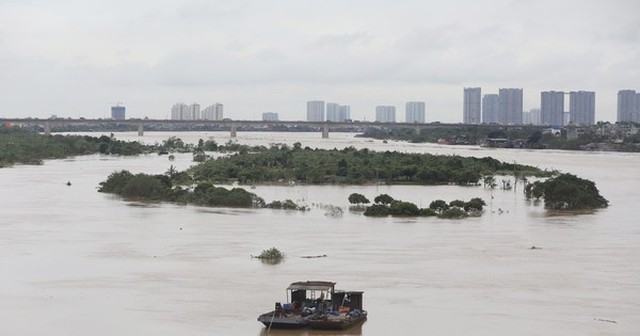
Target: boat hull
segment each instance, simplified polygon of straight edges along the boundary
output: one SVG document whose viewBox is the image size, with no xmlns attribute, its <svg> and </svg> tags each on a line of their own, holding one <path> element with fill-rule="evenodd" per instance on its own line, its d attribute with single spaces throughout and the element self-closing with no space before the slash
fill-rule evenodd
<svg viewBox="0 0 640 336">
<path fill-rule="evenodd" d="M 309 322 L 308 319 L 299 315 L 292 314 L 284 316 L 274 316 L 273 312 L 260 315 L 257 320 L 262 323 L 268 328 L 277 329 L 296 329 L 303 328 L 307 327 Z"/>
<path fill-rule="evenodd" d="M 347 329 L 359 324 L 363 323 L 367 319 L 367 315 L 364 314 L 357 317 L 349 318 L 340 318 L 330 319 L 326 318 L 314 319 L 310 319 L 308 325 L 309 329 L 328 330 L 342 330 Z"/>
</svg>

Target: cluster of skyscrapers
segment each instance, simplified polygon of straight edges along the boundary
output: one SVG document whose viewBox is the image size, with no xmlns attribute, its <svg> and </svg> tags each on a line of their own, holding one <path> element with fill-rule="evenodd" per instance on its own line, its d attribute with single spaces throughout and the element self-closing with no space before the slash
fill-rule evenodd
<svg viewBox="0 0 640 336">
<path fill-rule="evenodd" d="M 350 106 L 333 103 L 326 103 L 326 119 L 325 116 L 325 101 L 316 100 L 307 102 L 307 121 L 323 121 L 342 122 L 351 120 L 350 113 Z M 410 123 L 425 123 L 425 102 L 413 101 L 406 103 L 405 118 L 405 122 Z M 375 111 L 375 121 L 382 122 L 396 122 L 396 106 L 383 105 L 385 106 L 376 106 Z"/>
<path fill-rule="evenodd" d="M 631 122 L 640 123 L 640 93 L 638 93 L 634 90 L 626 89 L 628 90 L 621 90 L 618 92 L 617 109 L 617 120 L 620 122 Z"/>
<path fill-rule="evenodd" d="M 326 103 L 326 120 L 325 117 L 325 102 L 320 100 L 316 100 L 312 101 L 307 101 L 307 121 L 322 121 L 343 122 L 351 119 L 350 114 L 350 105 L 341 105 L 337 103 Z"/>
<path fill-rule="evenodd" d="M 223 112 L 223 104 L 216 103 L 207 107 L 203 110 L 201 110 L 200 105 L 195 103 L 190 105 L 182 103 L 177 103 L 172 106 L 171 111 L 171 120 L 223 120 L 224 117 Z"/>
<path fill-rule="evenodd" d="M 523 112 L 523 90 L 519 88 L 500 88 L 498 94 L 486 94 L 481 98 L 481 87 L 472 88 L 464 88 L 463 123 L 469 124 L 492 123 L 511 125 L 528 124 L 559 126 L 570 124 L 579 125 L 591 125 L 595 123 L 595 92 L 589 91 L 574 91 L 570 92 L 554 91 L 546 91 L 541 93 L 541 109 L 534 109 L 528 112 Z M 569 95 L 569 102 L 568 111 L 565 111 L 565 95 Z"/>
</svg>

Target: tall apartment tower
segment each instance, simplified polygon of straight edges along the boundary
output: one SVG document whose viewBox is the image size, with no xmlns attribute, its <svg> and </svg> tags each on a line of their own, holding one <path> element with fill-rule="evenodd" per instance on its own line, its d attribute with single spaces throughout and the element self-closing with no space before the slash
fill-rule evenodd
<svg viewBox="0 0 640 336">
<path fill-rule="evenodd" d="M 116 105 L 111 107 L 111 118 L 115 120 L 125 120 L 126 109 L 125 107 L 120 105 Z"/>
<path fill-rule="evenodd" d="M 279 120 L 278 115 L 278 113 L 272 112 L 265 112 L 263 113 L 262 114 L 262 120 L 265 121 L 277 121 Z"/>
<path fill-rule="evenodd" d="M 426 103 L 417 101 L 406 102 L 405 115 L 405 123 L 425 123 L 425 115 Z"/>
<path fill-rule="evenodd" d="M 186 104 L 182 103 L 177 103 L 172 106 L 171 111 L 171 119 L 174 120 L 186 120 L 188 115 L 188 107 Z"/>
<path fill-rule="evenodd" d="M 195 103 L 188 106 L 188 115 L 187 119 L 190 120 L 197 120 L 201 119 L 201 108 L 199 104 Z"/>
<path fill-rule="evenodd" d="M 327 121 L 338 122 L 340 121 L 340 105 L 337 103 L 327 103 L 326 106 L 326 119 Z"/>
<path fill-rule="evenodd" d="M 473 88 L 464 88 L 463 111 L 463 124 L 477 124 L 481 123 L 481 87 L 475 87 Z"/>
<path fill-rule="evenodd" d="M 636 93 L 636 90 L 621 90 L 618 92 L 617 105 L 617 122 L 640 122 L 640 93 Z"/>
<path fill-rule="evenodd" d="M 595 92 L 589 91 L 578 91 L 576 92 L 570 92 L 569 122 L 576 125 L 595 125 Z"/>
<path fill-rule="evenodd" d="M 498 120 L 497 122 L 501 124 L 512 125 L 522 124 L 523 102 L 523 90 L 518 88 L 503 88 L 499 90 L 498 113 Z"/>
<path fill-rule="evenodd" d="M 379 122 L 396 122 L 396 111 L 395 106 L 377 106 L 376 109 L 376 118 L 375 120 Z"/>
<path fill-rule="evenodd" d="M 324 101 L 316 100 L 314 101 L 308 101 L 307 104 L 307 121 L 324 121 L 325 119 L 325 105 Z"/>
<path fill-rule="evenodd" d="M 499 98 L 498 94 L 487 94 L 483 96 L 482 103 L 482 123 L 498 123 L 498 102 Z"/>
<path fill-rule="evenodd" d="M 558 126 L 562 126 L 564 123 L 564 92 L 554 91 L 547 91 L 541 93 L 541 107 L 540 111 L 541 115 L 541 125 Z"/>
<path fill-rule="evenodd" d="M 541 110 L 539 109 L 530 109 L 532 110 L 523 112 L 523 124 L 526 125 L 540 125 L 541 123 L 541 117 L 540 119 L 541 114 Z"/>
<path fill-rule="evenodd" d="M 333 122 L 343 122 L 350 118 L 350 106 L 346 105 L 341 105 L 337 103 L 326 103 L 326 120 Z"/>
<path fill-rule="evenodd" d="M 220 103 L 216 103 L 207 107 L 203 110 L 202 111 L 202 119 L 207 120 L 222 120 L 224 117 L 224 105 Z"/>
<path fill-rule="evenodd" d="M 339 121 L 342 122 L 349 120 L 351 120 L 350 111 L 350 106 L 348 105 L 340 105 L 339 114 Z"/>
</svg>

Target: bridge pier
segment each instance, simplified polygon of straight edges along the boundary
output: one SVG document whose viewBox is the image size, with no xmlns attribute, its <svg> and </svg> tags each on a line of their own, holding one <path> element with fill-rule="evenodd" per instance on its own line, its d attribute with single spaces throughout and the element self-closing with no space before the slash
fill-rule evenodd
<svg viewBox="0 0 640 336">
<path fill-rule="evenodd" d="M 143 123 L 139 123 L 138 126 L 138 136 L 143 136 L 144 134 L 144 127 Z"/>
<path fill-rule="evenodd" d="M 322 132 L 322 138 L 324 139 L 329 138 L 329 128 L 328 123 L 326 123 L 323 125 Z"/>
<path fill-rule="evenodd" d="M 237 136 L 237 127 L 235 123 L 232 123 L 230 129 L 230 137 L 232 138 L 236 138 Z"/>
<path fill-rule="evenodd" d="M 421 134 L 421 130 L 420 126 L 418 126 L 416 125 L 414 129 L 415 133 L 415 135 L 419 135 Z"/>
<path fill-rule="evenodd" d="M 51 133 L 51 123 L 48 121 L 46 121 L 44 125 L 44 134 L 46 135 L 50 135 Z"/>
</svg>

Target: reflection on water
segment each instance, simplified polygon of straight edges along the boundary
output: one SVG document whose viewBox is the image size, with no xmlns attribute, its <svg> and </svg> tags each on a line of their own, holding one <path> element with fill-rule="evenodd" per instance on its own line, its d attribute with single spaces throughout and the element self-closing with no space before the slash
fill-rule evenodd
<svg viewBox="0 0 640 336">
<path fill-rule="evenodd" d="M 612 206 L 592 212 L 555 213 L 524 199 L 522 191 L 446 186 L 258 186 L 250 190 L 267 201 L 290 199 L 311 206 L 309 211 L 208 208 L 174 204 L 133 202 L 95 191 L 111 172 L 124 169 L 152 174 L 165 173 L 171 165 L 182 171 L 193 164 L 192 154 L 176 154 L 174 162 L 155 154 L 137 157 L 83 156 L 68 160 L 47 161 L 41 166 L 22 166 L 0 169 L 0 310 L 3 314 L 0 335 L 263 335 L 266 330 L 255 318 L 286 297 L 283 288 L 297 280 L 335 280 L 340 288 L 364 290 L 364 306 L 371 316 L 362 326 L 342 332 L 270 330 L 270 335 L 515 335 L 635 335 L 640 327 L 640 228 L 637 223 L 637 205 L 640 198 L 640 155 L 624 153 L 590 153 L 553 151 L 487 150 L 475 147 L 370 141 L 332 132 L 329 139 L 321 139 L 319 133 L 240 133 L 237 141 L 249 145 L 300 141 L 305 146 L 327 148 L 351 146 L 407 152 L 484 156 L 568 172 L 593 180 Z M 356 191 L 371 199 L 382 193 L 426 207 L 435 199 L 453 200 L 479 197 L 488 202 L 483 216 L 451 221 L 435 218 L 369 218 L 349 209 L 348 195 Z M 275 266 L 253 260 L 249 255 L 275 246 L 290 257 Z M 179 133 L 188 143 L 212 137 L 220 144 L 229 140 L 228 133 Z M 143 141 L 159 141 L 176 134 L 146 132 Z M 329 204 L 345 210 L 340 218 L 325 216 Z M 115 137 L 138 139 L 134 132 Z M 320 259 L 299 257 L 328 255 Z"/>
</svg>

